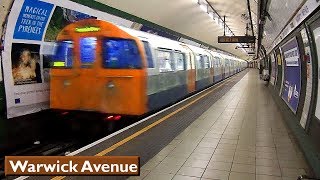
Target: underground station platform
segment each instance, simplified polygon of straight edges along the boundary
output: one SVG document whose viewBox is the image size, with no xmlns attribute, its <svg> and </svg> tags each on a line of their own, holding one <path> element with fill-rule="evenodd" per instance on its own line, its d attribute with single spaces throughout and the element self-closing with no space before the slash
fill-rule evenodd
<svg viewBox="0 0 320 180">
<path fill-rule="evenodd" d="M 82 176 L 30 177 L 26 176 L 14 177 L 19 180 L 24 179 L 104 179 L 144 179 L 148 180 L 161 179 L 172 179 L 177 180 L 200 179 L 243 180 L 289 180 L 296 179 L 300 175 L 308 175 L 312 173 L 305 160 L 303 155 L 285 122 L 281 113 L 267 88 L 265 83 L 259 79 L 257 70 L 251 69 L 239 73 L 177 104 L 167 108 L 155 114 L 69 154 L 76 156 L 139 156 L 141 169 L 140 176 L 125 177 L 121 176 L 89 176 Z"/>
</svg>

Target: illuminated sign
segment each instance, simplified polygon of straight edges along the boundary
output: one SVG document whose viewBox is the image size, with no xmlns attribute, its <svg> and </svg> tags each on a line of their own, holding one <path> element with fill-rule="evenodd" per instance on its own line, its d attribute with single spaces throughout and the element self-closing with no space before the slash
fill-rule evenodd
<svg viewBox="0 0 320 180">
<path fill-rule="evenodd" d="M 256 38 L 254 37 L 256 36 L 218 36 L 218 43 L 255 43 Z"/>
<path fill-rule="evenodd" d="M 87 26 L 85 27 L 76 28 L 75 31 L 80 33 L 91 32 L 96 32 L 100 31 L 100 27 Z"/>
<path fill-rule="evenodd" d="M 55 67 L 64 67 L 65 66 L 65 62 L 54 62 L 53 65 Z"/>
</svg>

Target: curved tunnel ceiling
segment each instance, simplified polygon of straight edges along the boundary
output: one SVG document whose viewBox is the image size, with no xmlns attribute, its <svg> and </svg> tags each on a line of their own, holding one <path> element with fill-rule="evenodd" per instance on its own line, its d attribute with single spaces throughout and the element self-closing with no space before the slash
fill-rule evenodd
<svg viewBox="0 0 320 180">
<path fill-rule="evenodd" d="M 223 35 L 223 29 L 210 18 L 205 12 L 201 10 L 198 4 L 197 5 L 198 0 L 151 0 L 147 1 L 143 0 L 132 0 L 128 1 L 120 0 L 95 0 L 99 2 L 134 15 L 152 22 L 172 30 L 178 32 L 216 47 L 234 54 L 245 59 L 248 59 L 247 55 L 240 49 L 234 49 L 238 44 L 218 44 L 217 37 Z M 210 3 L 220 16 L 226 16 L 226 23 L 234 33 L 236 35 L 244 35 L 247 21 L 240 15 L 244 14 L 248 14 L 247 5 L 247 0 L 207 0 Z M 254 24 L 256 23 L 257 5 L 256 0 L 250 0 L 251 10 Z"/>
</svg>

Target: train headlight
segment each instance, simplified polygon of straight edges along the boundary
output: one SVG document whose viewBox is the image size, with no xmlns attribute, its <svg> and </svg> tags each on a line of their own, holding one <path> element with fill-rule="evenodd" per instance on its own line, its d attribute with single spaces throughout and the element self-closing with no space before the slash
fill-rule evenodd
<svg viewBox="0 0 320 180">
<path fill-rule="evenodd" d="M 113 82 L 109 82 L 107 85 L 108 90 L 109 89 L 111 89 L 115 88 L 115 84 Z"/>
</svg>

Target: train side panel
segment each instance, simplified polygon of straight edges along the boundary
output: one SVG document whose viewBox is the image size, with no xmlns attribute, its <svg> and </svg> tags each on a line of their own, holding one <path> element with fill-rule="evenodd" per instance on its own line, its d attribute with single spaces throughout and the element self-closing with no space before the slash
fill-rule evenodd
<svg viewBox="0 0 320 180">
<path fill-rule="evenodd" d="M 195 81 L 196 91 L 197 91 L 207 87 L 213 84 L 213 78 L 211 75 L 211 69 L 210 64 L 211 64 L 209 56 L 211 56 L 210 53 L 201 48 L 189 45 L 187 46 L 192 50 L 194 58 L 195 65 L 196 71 L 196 83 Z"/>
<path fill-rule="evenodd" d="M 179 44 L 178 42 L 152 35 L 140 32 L 131 32 L 141 37 L 143 36 L 145 39 L 150 44 L 150 48 L 152 52 L 152 56 L 154 64 L 154 73 L 148 75 L 147 79 L 148 79 L 147 91 L 148 101 L 148 110 L 151 111 L 158 109 L 172 103 L 185 97 L 189 94 L 188 69 L 192 68 L 191 67 L 190 57 L 188 55 L 188 51 Z M 148 67 L 149 69 L 152 67 Z"/>
</svg>

